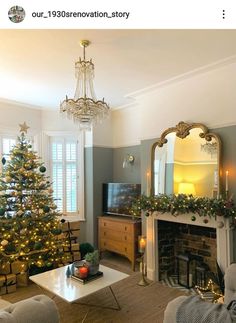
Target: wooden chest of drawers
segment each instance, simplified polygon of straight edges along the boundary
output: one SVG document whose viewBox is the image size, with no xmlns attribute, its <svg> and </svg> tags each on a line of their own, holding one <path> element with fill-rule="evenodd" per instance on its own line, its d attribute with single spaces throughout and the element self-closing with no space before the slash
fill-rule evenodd
<svg viewBox="0 0 236 323">
<path fill-rule="evenodd" d="M 130 218 L 114 216 L 102 216 L 98 218 L 99 230 L 99 249 L 101 252 L 106 250 L 118 253 L 126 257 L 130 260 L 132 265 L 132 269 L 135 270 L 135 261 L 137 257 L 138 241 L 138 237 L 141 233 L 141 220 L 134 220 Z"/>
</svg>

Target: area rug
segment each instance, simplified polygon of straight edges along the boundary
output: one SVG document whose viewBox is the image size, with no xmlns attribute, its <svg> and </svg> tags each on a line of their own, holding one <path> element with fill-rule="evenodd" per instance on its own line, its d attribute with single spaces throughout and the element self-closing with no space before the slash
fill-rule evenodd
<svg viewBox="0 0 236 323">
<path fill-rule="evenodd" d="M 57 297 L 54 298 L 60 313 L 61 323 L 77 323 L 81 322 L 88 323 L 123 323 L 127 322 L 132 323 L 141 323 L 149 322 L 162 323 L 164 311 L 166 306 L 169 301 L 183 294 L 180 290 L 171 288 L 163 285 L 157 282 L 151 282 L 148 286 L 144 287 L 137 285 L 141 278 L 141 273 L 134 273 L 127 278 L 117 283 L 112 285 L 113 290 L 121 307 L 121 311 L 94 307 L 87 305 L 69 304 Z M 115 303 L 108 287 L 87 297 L 83 298 L 83 303 L 100 305 L 102 306 L 115 307 Z M 4 295 L 3 298 L 13 303 L 20 300 L 39 294 L 43 292 L 35 284 L 31 283 L 28 287 L 18 287 L 15 293 Z M 45 292 L 46 295 L 53 296 L 46 292 Z"/>
<path fill-rule="evenodd" d="M 174 288 L 184 293 L 191 295 L 199 295 L 199 294 L 195 288 L 192 288 L 188 289 L 185 287 L 178 284 L 178 282 L 177 275 L 172 275 L 160 281 L 160 283 L 164 285 L 169 287 Z M 207 291 L 203 293 L 204 299 L 211 302 L 214 298 L 214 293 L 210 291 Z"/>
<path fill-rule="evenodd" d="M 177 275 L 172 275 L 160 281 L 163 285 L 171 287 L 183 292 L 186 293 L 193 295 L 196 295 L 196 292 L 194 288 L 187 289 L 187 288 L 178 284 L 178 282 Z"/>
</svg>

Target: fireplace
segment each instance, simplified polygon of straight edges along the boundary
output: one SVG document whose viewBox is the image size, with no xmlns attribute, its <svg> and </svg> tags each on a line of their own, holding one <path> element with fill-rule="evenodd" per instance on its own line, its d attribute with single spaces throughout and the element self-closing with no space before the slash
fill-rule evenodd
<svg viewBox="0 0 236 323">
<path fill-rule="evenodd" d="M 146 252 L 147 266 L 147 277 L 153 281 L 160 280 L 165 271 L 163 265 L 164 264 L 169 267 L 168 261 L 173 263 L 175 256 L 170 244 L 165 249 L 170 258 L 166 257 L 163 262 L 161 255 L 161 251 L 159 247 L 159 241 L 162 235 L 160 228 L 163 227 L 163 221 L 166 221 L 170 227 L 172 231 L 177 230 L 178 224 L 182 224 L 183 225 L 181 230 L 189 230 L 198 235 L 200 244 L 200 251 L 204 259 L 204 254 L 209 256 L 209 242 L 214 245 L 213 241 L 215 238 L 215 252 L 213 245 L 211 252 L 213 261 L 213 257 L 218 263 L 223 273 L 225 270 L 233 260 L 233 231 L 230 227 L 229 220 L 222 217 L 217 217 L 217 219 L 211 218 L 206 221 L 206 218 L 188 214 L 182 214 L 175 216 L 169 213 L 161 213 L 155 212 L 147 218 L 146 228 L 147 244 Z M 208 237 L 206 237 L 206 233 L 210 233 Z M 169 241 L 170 240 L 175 238 L 168 237 Z M 206 240 L 207 238 L 212 239 L 212 241 Z M 207 244 L 207 249 L 203 249 Z M 202 230 L 203 234 L 199 235 Z M 194 217 L 195 221 L 191 221 Z M 200 233 L 198 229 L 196 229 L 200 227 Z M 160 264 L 160 258 L 162 262 Z"/>
<path fill-rule="evenodd" d="M 177 257 L 181 255 L 190 255 L 196 264 L 204 264 L 208 267 L 210 271 L 216 273 L 217 270 L 216 265 L 216 254 L 217 250 L 216 239 L 216 229 L 212 228 L 173 222 L 158 220 L 158 249 L 159 277 L 162 279 L 177 273 Z"/>
</svg>

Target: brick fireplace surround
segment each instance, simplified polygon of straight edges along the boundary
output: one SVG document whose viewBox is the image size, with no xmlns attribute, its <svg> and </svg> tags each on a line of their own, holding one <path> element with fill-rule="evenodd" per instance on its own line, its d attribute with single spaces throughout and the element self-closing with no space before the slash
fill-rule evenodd
<svg viewBox="0 0 236 323">
<path fill-rule="evenodd" d="M 222 217 L 208 219 L 208 223 L 203 222 L 204 218 L 196 215 L 196 220 L 192 222 L 191 217 L 194 214 L 182 214 L 175 216 L 169 213 L 162 213 L 154 212 L 151 216 L 147 217 L 146 226 L 147 248 L 146 247 L 147 267 L 147 277 L 151 280 L 157 281 L 161 279 L 161 274 L 163 274 L 163 266 L 160 266 L 159 261 L 161 258 L 159 244 L 159 239 L 163 237 L 163 231 L 157 228 L 163 227 L 163 223 L 158 220 L 187 225 L 193 226 L 192 232 L 194 230 L 194 226 L 202 227 L 203 234 L 201 238 L 198 233 L 200 244 L 204 245 L 206 242 L 210 245 L 212 245 L 211 250 L 211 261 L 213 261 L 212 257 L 215 257 L 222 271 L 225 272 L 225 270 L 233 261 L 233 231 L 230 227 L 229 220 Z M 208 227 L 210 234 L 207 238 L 204 234 L 207 230 Z M 200 252 L 204 253 L 204 248 L 200 248 Z M 212 241 L 216 238 L 216 244 Z"/>
<path fill-rule="evenodd" d="M 199 226 L 158 220 L 158 234 L 159 278 L 162 279 L 177 273 L 177 269 L 176 256 L 183 254 L 191 254 L 197 263 L 203 263 L 208 265 L 210 271 L 215 273 L 217 272 L 216 263 L 216 254 L 217 250 L 216 241 L 216 228 L 208 228 Z"/>
</svg>

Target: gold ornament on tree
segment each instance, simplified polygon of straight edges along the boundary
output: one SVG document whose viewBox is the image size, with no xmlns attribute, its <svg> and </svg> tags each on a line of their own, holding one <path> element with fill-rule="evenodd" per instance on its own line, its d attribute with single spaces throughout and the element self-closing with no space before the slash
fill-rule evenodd
<svg viewBox="0 0 236 323">
<path fill-rule="evenodd" d="M 1 246 L 5 247 L 6 246 L 8 245 L 9 241 L 4 239 L 4 240 L 1 241 Z"/>
</svg>

